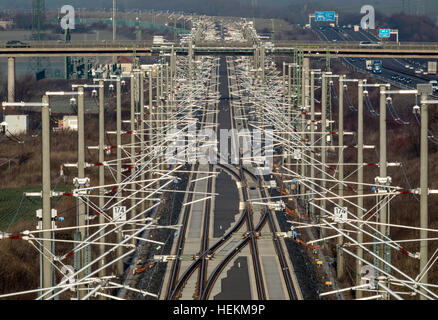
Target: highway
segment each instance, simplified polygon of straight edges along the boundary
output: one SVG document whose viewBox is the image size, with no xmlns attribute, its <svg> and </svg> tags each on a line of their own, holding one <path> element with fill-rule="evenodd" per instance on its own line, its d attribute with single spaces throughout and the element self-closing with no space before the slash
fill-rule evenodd
<svg viewBox="0 0 438 320">
<path fill-rule="evenodd" d="M 413 69 L 412 71 L 404 67 L 409 64 L 405 59 L 393 58 L 382 58 L 383 69 L 381 74 L 375 75 L 380 79 L 386 82 L 391 83 L 401 88 L 416 88 L 417 83 L 427 83 L 431 80 L 437 80 L 437 75 L 421 75 L 415 74 Z M 370 33 L 363 30 L 356 31 L 352 28 L 331 27 L 326 26 L 322 27 L 314 27 L 313 30 L 318 34 L 321 39 L 333 42 L 340 43 L 347 41 L 353 41 L 360 42 L 365 41 L 378 42 L 382 41 Z M 372 74 L 372 72 L 366 69 L 365 64 L 366 58 L 341 58 L 345 66 L 352 68 L 361 70 L 362 72 Z"/>
</svg>

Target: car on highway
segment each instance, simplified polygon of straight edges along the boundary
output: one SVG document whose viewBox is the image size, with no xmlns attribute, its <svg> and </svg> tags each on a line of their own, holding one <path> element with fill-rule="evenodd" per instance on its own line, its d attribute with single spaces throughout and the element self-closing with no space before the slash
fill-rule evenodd
<svg viewBox="0 0 438 320">
<path fill-rule="evenodd" d="M 382 47 L 382 43 L 381 42 L 365 41 L 361 41 L 359 44 L 360 47 Z"/>
<path fill-rule="evenodd" d="M 30 45 L 24 42 L 17 40 L 11 40 L 6 42 L 6 47 L 9 48 L 29 48 L 30 46 Z"/>
</svg>

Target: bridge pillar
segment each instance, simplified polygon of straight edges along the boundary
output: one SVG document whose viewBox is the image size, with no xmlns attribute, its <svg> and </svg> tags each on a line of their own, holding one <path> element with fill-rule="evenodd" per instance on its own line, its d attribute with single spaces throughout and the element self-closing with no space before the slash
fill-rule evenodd
<svg viewBox="0 0 438 320">
<path fill-rule="evenodd" d="M 13 57 L 9 57 L 8 60 L 8 102 L 15 102 L 15 58 Z"/>
</svg>

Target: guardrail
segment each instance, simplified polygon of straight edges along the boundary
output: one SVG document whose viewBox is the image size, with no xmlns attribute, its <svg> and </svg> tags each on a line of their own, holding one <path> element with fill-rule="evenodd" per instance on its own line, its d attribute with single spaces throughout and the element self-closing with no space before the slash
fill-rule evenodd
<svg viewBox="0 0 438 320">
<path fill-rule="evenodd" d="M 273 41 L 274 48 L 302 48 L 332 50 L 340 49 L 383 50 L 394 50 L 398 51 L 413 50 L 438 50 L 438 43 L 420 43 L 408 42 L 397 44 L 384 43 L 380 46 L 366 45 L 360 45 L 360 42 L 349 42 L 345 41 L 336 43 L 337 42 L 323 41 L 318 40 L 316 41 Z M 154 47 L 159 45 L 154 45 L 152 41 L 114 41 L 110 40 L 94 41 L 74 41 L 66 42 L 60 40 L 56 41 L 34 41 L 20 42 L 23 44 L 10 45 L 6 42 L 0 42 L 0 48 L 74 48 L 123 48 L 146 47 Z M 247 41 L 237 42 L 228 42 L 223 41 L 219 42 L 204 42 L 196 43 L 194 47 L 222 48 L 220 47 L 238 48 L 253 49 L 253 44 Z M 178 40 L 174 45 L 176 47 L 183 46 Z M 164 45 L 170 46 L 174 43 L 170 42 Z M 271 48 L 267 47 L 268 51 Z"/>
<path fill-rule="evenodd" d="M 0 43 L 0 48 L 14 49 L 37 48 L 120 48 L 147 47 L 153 47 L 153 41 L 121 41 L 103 40 L 101 41 L 73 41 L 69 42 L 59 41 L 28 41 L 26 42 L 22 41 L 21 44 L 14 45 L 14 44 L 9 45 L 5 42 Z"/>
<path fill-rule="evenodd" d="M 333 49 L 370 49 L 374 50 L 378 49 L 385 50 L 428 50 L 438 50 L 438 42 L 406 42 L 397 44 L 387 43 L 383 43 L 377 46 L 375 45 L 360 45 L 360 41 L 343 41 L 338 42 L 324 41 L 319 40 L 317 41 L 274 41 L 275 47 L 286 47 L 290 46 L 297 47 L 320 48 L 321 47 Z"/>
</svg>

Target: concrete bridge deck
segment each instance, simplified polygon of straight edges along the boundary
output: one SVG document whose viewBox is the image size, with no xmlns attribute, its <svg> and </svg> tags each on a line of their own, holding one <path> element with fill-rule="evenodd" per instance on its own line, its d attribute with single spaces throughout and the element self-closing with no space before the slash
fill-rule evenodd
<svg viewBox="0 0 438 320">
<path fill-rule="evenodd" d="M 394 57 L 403 58 L 438 58 L 438 43 L 418 43 L 412 42 L 398 43 L 384 43 L 379 46 L 362 45 L 358 42 L 296 41 L 288 41 L 284 42 L 278 41 L 273 48 L 266 47 L 266 55 L 286 55 L 293 54 L 295 50 L 302 50 L 305 57 L 318 57 L 329 52 L 332 58 L 341 57 L 361 57 L 390 58 Z M 150 41 L 81 41 L 65 43 L 58 41 L 44 41 L 42 42 L 26 42 L 20 47 L 9 47 L 5 44 L 0 45 L 0 57 L 31 57 L 100 56 L 127 55 L 148 56 L 171 52 L 171 45 L 157 46 Z M 204 42 L 194 45 L 193 50 L 195 55 L 253 55 L 255 50 L 253 45 L 247 42 L 222 42 L 214 43 Z M 177 43 L 173 50 L 179 55 L 188 55 L 188 47 Z"/>
</svg>

